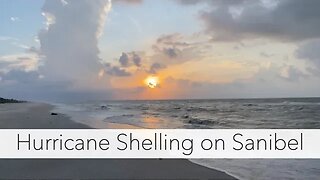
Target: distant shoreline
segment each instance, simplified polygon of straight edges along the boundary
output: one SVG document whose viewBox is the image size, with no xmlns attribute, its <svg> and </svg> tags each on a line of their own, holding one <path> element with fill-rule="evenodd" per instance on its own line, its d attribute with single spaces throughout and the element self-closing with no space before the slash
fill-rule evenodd
<svg viewBox="0 0 320 180">
<path fill-rule="evenodd" d="M 27 101 L 22 101 L 13 99 L 9 99 L 1 98 L 0 96 L 0 104 L 13 103 L 24 103 Z"/>
</svg>

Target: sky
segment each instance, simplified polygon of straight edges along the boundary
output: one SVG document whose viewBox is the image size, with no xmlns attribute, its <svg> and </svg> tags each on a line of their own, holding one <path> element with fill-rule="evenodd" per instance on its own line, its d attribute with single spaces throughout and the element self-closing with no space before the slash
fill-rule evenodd
<svg viewBox="0 0 320 180">
<path fill-rule="evenodd" d="M 320 1 L 316 0 L 303 1 L 299 0 L 166 0 L 159 1 L 149 0 L 37 0 L 33 1 L 3 0 L 0 3 L 0 97 L 14 98 L 30 100 L 59 102 L 64 101 L 77 101 L 117 99 L 164 99 L 241 98 L 315 97 L 320 95 L 320 13 L 318 9 Z M 147 80 L 151 78 L 157 79 L 152 88 Z"/>
</svg>

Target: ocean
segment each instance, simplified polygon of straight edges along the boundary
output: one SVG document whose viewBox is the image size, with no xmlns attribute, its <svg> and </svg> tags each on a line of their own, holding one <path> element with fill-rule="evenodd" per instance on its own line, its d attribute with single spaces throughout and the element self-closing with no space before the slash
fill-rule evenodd
<svg viewBox="0 0 320 180">
<path fill-rule="evenodd" d="M 57 108 L 53 111 L 68 115 L 75 121 L 88 125 L 94 128 L 111 128 L 116 126 L 120 126 L 140 128 L 155 128 L 174 129 L 178 128 L 191 129 L 206 129 L 210 128 L 229 129 L 261 129 L 268 128 L 273 129 L 277 128 L 288 129 L 320 129 L 320 98 L 284 98 L 280 99 L 232 99 L 210 100 L 171 100 L 125 101 L 101 101 L 67 104 L 55 104 Z M 289 159 L 203 159 L 191 159 L 192 162 L 211 168 L 217 169 L 225 172 L 240 179 L 319 179 L 320 175 L 320 160 Z"/>
</svg>

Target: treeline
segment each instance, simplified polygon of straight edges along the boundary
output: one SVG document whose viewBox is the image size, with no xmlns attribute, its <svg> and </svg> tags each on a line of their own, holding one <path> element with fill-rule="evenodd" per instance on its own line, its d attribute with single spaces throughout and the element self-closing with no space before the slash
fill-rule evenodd
<svg viewBox="0 0 320 180">
<path fill-rule="evenodd" d="M 0 104 L 9 103 L 22 103 L 26 101 L 21 101 L 13 99 L 5 99 L 0 97 Z"/>
</svg>

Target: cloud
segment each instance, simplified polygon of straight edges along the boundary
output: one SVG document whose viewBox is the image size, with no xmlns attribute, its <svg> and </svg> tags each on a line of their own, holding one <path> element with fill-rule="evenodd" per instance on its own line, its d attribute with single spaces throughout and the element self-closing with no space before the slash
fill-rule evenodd
<svg viewBox="0 0 320 180">
<path fill-rule="evenodd" d="M 166 83 L 173 83 L 179 87 L 190 88 L 196 88 L 200 87 L 203 83 L 199 81 L 200 82 L 193 81 L 186 79 L 178 79 L 171 77 L 167 77 L 165 80 Z"/>
<path fill-rule="evenodd" d="M 196 4 L 202 2 L 201 0 L 175 0 L 181 4 L 186 5 L 191 5 Z"/>
<path fill-rule="evenodd" d="M 152 74 L 156 74 L 158 71 L 158 70 L 166 68 L 166 66 L 162 64 L 158 63 L 153 63 L 150 67 L 149 71 L 148 72 Z"/>
<path fill-rule="evenodd" d="M 98 77 L 99 72 L 103 66 L 100 62 L 98 43 L 100 37 L 105 23 L 107 14 L 111 7 L 110 0 L 46 0 L 42 8 L 43 14 L 46 19 L 46 27 L 39 32 L 38 37 L 40 44 L 40 48 L 30 47 L 25 54 L 4 57 L 0 60 L 1 82 L 0 86 L 1 94 L 8 95 L 15 97 L 23 96 L 29 98 L 51 100 L 69 100 L 76 97 L 79 98 L 81 94 L 86 96 L 79 99 L 94 97 L 106 97 L 112 92 L 106 92 L 110 89 L 108 86 L 108 80 L 105 78 Z M 21 82 L 19 83 L 11 83 L 13 82 Z"/>
<path fill-rule="evenodd" d="M 18 41 L 18 39 L 13 37 L 5 36 L 0 36 L 0 41 Z"/>
<path fill-rule="evenodd" d="M 141 58 L 138 54 L 134 53 L 133 54 L 133 58 L 132 56 L 133 62 L 137 67 L 139 67 L 141 66 Z"/>
<path fill-rule="evenodd" d="M 22 43 L 21 42 L 18 38 L 16 38 L 8 36 L 0 36 L 0 41 L 4 41 L 6 44 L 4 45 L 10 45 L 23 49 L 28 50 L 30 47 Z"/>
<path fill-rule="evenodd" d="M 274 0 L 263 1 L 245 0 L 228 0 L 224 1 L 220 0 L 215 1 L 203 0 L 205 1 L 193 0 L 186 0 L 188 1 L 179 0 L 180 4 L 186 4 L 205 3 L 210 7 L 200 13 L 201 18 L 205 23 L 206 33 L 210 34 L 215 41 L 232 41 L 244 39 L 261 38 L 270 38 L 283 41 L 296 41 L 316 38 L 320 36 L 320 31 L 317 30 L 320 28 L 320 12 L 317 7 L 320 5 L 320 1 L 316 0 L 300 1 L 302 0 L 284 0 L 280 1 Z"/>
<path fill-rule="evenodd" d="M 106 64 L 105 73 L 114 76 L 134 76 L 142 72 L 156 74 L 161 70 L 165 69 L 170 65 L 183 63 L 189 61 L 201 59 L 203 54 L 207 48 L 205 43 L 200 42 L 187 42 L 188 37 L 182 35 L 178 33 L 171 34 L 166 34 L 159 36 L 151 47 L 154 51 L 148 54 L 144 51 L 139 51 L 123 52 L 120 57 L 116 59 L 116 61 L 111 64 L 107 63 Z"/>
<path fill-rule="evenodd" d="M 232 5 L 241 4 L 248 1 L 253 1 L 251 0 L 174 0 L 176 1 L 180 3 L 180 4 L 187 5 L 192 5 L 202 3 L 206 3 L 214 5 Z"/>
<path fill-rule="evenodd" d="M 135 4 L 139 4 L 143 2 L 143 0 L 113 0 L 114 3 L 124 3 Z"/>
<path fill-rule="evenodd" d="M 129 65 L 129 58 L 127 53 L 122 53 L 122 54 L 119 59 L 119 61 L 120 65 L 125 67 Z"/>
<path fill-rule="evenodd" d="M 104 71 L 108 74 L 112 76 L 118 76 L 122 77 L 129 76 L 132 74 L 128 72 L 123 68 L 117 66 L 113 66 L 109 64 L 105 64 L 105 68 Z"/>
<path fill-rule="evenodd" d="M 156 42 L 156 44 L 161 44 L 165 45 L 178 47 L 183 48 L 181 47 L 186 47 L 190 46 L 190 44 L 186 42 L 183 42 L 183 38 L 184 38 L 181 34 L 177 33 L 172 33 L 174 34 L 169 34 L 163 35 L 158 38 Z"/>
<path fill-rule="evenodd" d="M 305 43 L 301 44 L 295 52 L 295 56 L 300 59 L 304 59 L 311 63 L 312 67 L 309 67 L 308 70 L 313 74 L 319 76 L 320 74 L 320 50 L 319 52 L 320 46 L 320 41 L 319 39 L 317 40 L 309 41 Z"/>
<path fill-rule="evenodd" d="M 139 51 L 123 52 L 116 62 L 111 65 L 107 63 L 105 70 L 109 75 L 118 76 L 133 76 L 142 71 L 153 74 L 157 74 L 161 70 L 166 68 L 170 65 L 183 63 L 189 61 L 201 59 L 201 58 L 207 47 L 207 43 L 197 42 L 187 42 L 188 37 L 182 35 L 178 33 L 171 34 L 166 34 L 162 35 L 157 38 L 152 46 L 153 52 L 149 54 L 143 51 Z"/>
<path fill-rule="evenodd" d="M 132 74 L 130 71 L 130 70 L 135 69 L 137 70 L 142 64 L 142 59 L 140 55 L 136 52 L 132 51 L 134 52 L 123 52 L 117 62 L 112 64 L 110 63 L 104 63 L 104 66 L 103 73 L 100 73 L 100 76 L 105 73 L 112 76 L 116 76 L 120 77 L 131 76 Z"/>
<path fill-rule="evenodd" d="M 305 73 L 301 72 L 300 70 L 293 66 L 286 66 L 282 68 L 279 74 L 281 78 L 282 78 L 288 81 L 299 81 L 301 79 L 308 77 Z"/>
<path fill-rule="evenodd" d="M 301 72 L 298 68 L 290 65 L 279 66 L 272 64 L 270 66 L 262 67 L 254 74 L 251 77 L 243 79 L 236 79 L 230 82 L 219 83 L 197 80 L 181 79 L 172 77 L 168 77 L 165 81 L 164 85 L 160 91 L 166 91 L 171 93 L 169 94 L 174 94 L 173 98 L 209 98 L 249 98 L 282 97 L 301 97 L 306 95 L 306 91 L 309 95 L 316 96 L 320 88 L 320 84 L 314 84 L 315 80 Z"/>
<path fill-rule="evenodd" d="M 28 53 L 25 53 L 21 54 L 12 55 L 4 56 L 0 56 L 0 72 L 8 72 L 12 70 L 13 70 L 34 71 L 38 69 L 40 65 L 39 58 L 36 54 Z"/>
<path fill-rule="evenodd" d="M 261 51 L 260 56 L 265 58 L 269 58 L 274 56 L 274 54 L 266 53 L 267 52 L 262 52 Z"/>
<path fill-rule="evenodd" d="M 119 62 L 122 67 L 128 67 L 133 65 L 139 67 L 141 66 L 141 62 L 142 60 L 140 56 L 140 55 L 135 52 L 129 52 L 127 53 L 123 52 L 119 59 Z"/>
<path fill-rule="evenodd" d="M 116 66 L 111 67 L 108 71 L 107 69 L 107 72 L 108 74 L 116 76 L 128 76 L 132 75 L 130 73 L 125 71 L 125 70 L 120 68 Z"/>
<path fill-rule="evenodd" d="M 13 22 L 20 21 L 20 18 L 18 17 L 10 17 L 10 20 Z"/>
<path fill-rule="evenodd" d="M 168 57 L 172 58 L 176 58 L 178 55 L 179 53 L 180 55 L 180 50 L 176 48 L 164 48 L 163 51 Z"/>
<path fill-rule="evenodd" d="M 153 57 L 154 61 L 169 64 L 175 64 L 182 63 L 188 61 L 200 59 L 203 55 L 205 43 L 192 42 L 188 42 L 186 41 L 188 38 L 178 33 L 174 33 L 172 34 L 168 34 L 160 36 L 156 41 L 156 42 L 152 47 L 154 51 L 155 52 Z"/>
<path fill-rule="evenodd" d="M 99 56 L 98 40 L 101 35 L 107 13 L 110 10 L 111 4 L 108 0 L 97 0 L 93 1 L 87 0 L 71 0 L 65 1 L 67 4 L 60 1 L 56 1 L 46 0 L 42 9 L 47 21 L 47 25 L 46 29 L 41 30 L 38 36 L 40 41 L 41 46 L 39 52 L 43 55 L 45 65 L 40 70 L 48 79 L 63 80 L 70 80 L 81 83 L 85 82 L 89 82 L 96 78 L 98 73 L 102 66 L 99 62 L 101 60 Z"/>
<path fill-rule="evenodd" d="M 319 52 L 320 46 L 320 40 L 317 40 L 309 42 L 303 44 L 297 49 L 295 53 L 297 57 L 302 59 L 306 59 L 318 66 L 320 69 L 320 50 Z"/>
<path fill-rule="evenodd" d="M 23 83 L 34 83 L 34 81 L 41 78 L 37 71 L 29 71 L 29 72 L 21 70 L 13 70 L 6 73 L 1 73 L 0 76 L 2 77 L 2 81 L 7 81 Z"/>
<path fill-rule="evenodd" d="M 67 0 L 60 0 L 61 2 L 64 6 L 67 5 L 68 5 L 68 4 Z"/>
</svg>

